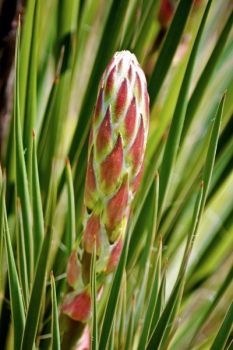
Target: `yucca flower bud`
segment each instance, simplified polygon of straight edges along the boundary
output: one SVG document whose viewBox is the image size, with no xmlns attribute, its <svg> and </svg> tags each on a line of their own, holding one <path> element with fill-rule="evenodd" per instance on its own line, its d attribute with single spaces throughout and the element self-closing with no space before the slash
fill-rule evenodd
<svg viewBox="0 0 233 350">
<path fill-rule="evenodd" d="M 96 264 L 97 273 L 108 273 L 114 270 L 117 265 L 122 249 L 124 236 L 132 202 L 139 185 L 143 170 L 143 162 L 147 139 L 149 123 L 149 99 L 146 80 L 145 76 L 134 54 L 126 50 L 115 54 L 103 74 L 99 86 L 97 100 L 90 132 L 88 154 L 88 162 L 85 185 L 84 200 L 84 210 L 82 247 L 83 249 L 78 259 L 77 253 L 73 252 L 69 260 L 67 271 L 67 281 L 74 290 L 65 300 L 63 311 L 75 320 L 86 321 L 90 307 L 90 300 L 86 286 L 89 282 L 91 255 L 95 245 L 98 258 Z M 85 312 L 77 312 L 74 307 L 85 301 L 88 303 L 80 308 Z"/>
<path fill-rule="evenodd" d="M 84 248 L 88 253 L 92 253 L 94 241 L 96 242 L 98 255 L 102 254 L 103 246 L 102 241 L 106 239 L 112 244 L 124 234 L 132 200 L 140 182 L 149 123 L 149 100 L 145 76 L 135 56 L 128 51 L 124 51 L 116 53 L 104 72 L 100 84 L 90 137 L 89 148 L 89 156 L 85 187 L 84 204 L 86 208 L 84 234 L 83 238 Z"/>
</svg>

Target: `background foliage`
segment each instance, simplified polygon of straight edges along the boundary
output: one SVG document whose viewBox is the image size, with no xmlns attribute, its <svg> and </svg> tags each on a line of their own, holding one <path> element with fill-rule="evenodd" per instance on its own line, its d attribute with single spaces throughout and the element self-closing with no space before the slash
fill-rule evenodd
<svg viewBox="0 0 233 350">
<path fill-rule="evenodd" d="M 115 51 L 128 49 L 135 53 L 147 76 L 151 110 L 150 129 L 143 182 L 134 203 L 122 256 L 116 273 L 108 278 L 101 300 L 94 304 L 90 328 L 93 335 L 92 349 L 231 349 L 233 339 L 230 333 L 233 319 L 232 298 L 233 261 L 232 257 L 233 235 L 233 137 L 233 77 L 232 60 L 233 54 L 232 1 L 196 1 L 192 8 L 190 0 L 180 0 L 171 24 L 162 23 L 159 0 L 60 0 L 28 0 L 26 4 L 19 2 L 9 32 L 1 30 L 1 63 L 7 50 L 9 64 L 13 59 L 15 48 L 15 64 L 0 72 L 1 90 L 5 93 L 1 109 L 0 248 L 0 349 L 60 349 L 59 307 L 65 283 L 67 259 L 75 240 L 80 240 L 82 232 L 82 206 L 87 154 L 87 139 L 100 76 Z M 92 259 L 92 291 L 95 296 L 95 257 Z M 9 50 L 9 35 L 14 35 L 17 26 L 16 45 L 10 40 L 13 49 Z M 1 19 L 8 7 L 1 1 Z"/>
</svg>

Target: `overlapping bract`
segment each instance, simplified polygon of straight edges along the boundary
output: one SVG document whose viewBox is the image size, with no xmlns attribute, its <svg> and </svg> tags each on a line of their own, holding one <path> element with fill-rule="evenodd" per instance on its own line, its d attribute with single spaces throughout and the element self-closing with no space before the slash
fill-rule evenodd
<svg viewBox="0 0 233 350">
<path fill-rule="evenodd" d="M 104 72 L 100 82 L 96 106 L 93 118 L 89 141 L 88 160 L 84 198 L 84 216 L 83 247 L 82 258 L 78 259 L 76 252 L 71 253 L 67 271 L 67 280 L 70 286 L 77 292 L 75 297 L 67 297 L 63 306 L 63 311 L 68 314 L 71 318 L 82 321 L 86 320 L 90 311 L 90 304 L 88 300 L 89 308 L 81 308 L 86 311 L 86 315 L 80 315 L 74 311 L 76 302 L 87 298 L 87 292 L 85 288 L 89 281 L 90 258 L 95 244 L 98 258 L 96 267 L 97 273 L 107 273 L 114 270 L 117 265 L 123 245 L 123 241 L 132 201 L 140 183 L 143 169 L 143 163 L 149 124 L 149 99 L 145 75 L 139 65 L 135 56 L 128 51 L 122 51 L 115 54 Z"/>
</svg>

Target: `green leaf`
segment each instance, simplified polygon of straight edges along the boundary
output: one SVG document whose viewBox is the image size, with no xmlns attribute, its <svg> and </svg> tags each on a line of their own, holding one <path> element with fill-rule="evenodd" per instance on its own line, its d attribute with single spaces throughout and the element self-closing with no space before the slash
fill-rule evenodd
<svg viewBox="0 0 233 350">
<path fill-rule="evenodd" d="M 159 242 L 156 263 L 154 267 L 154 273 L 152 281 L 151 290 L 145 316 L 143 323 L 143 327 L 141 333 L 139 341 L 138 350 L 141 350 L 146 349 L 147 342 L 151 325 L 154 312 L 156 307 L 160 280 L 161 259 L 162 249 L 162 241 Z"/>
<path fill-rule="evenodd" d="M 25 327 L 21 346 L 21 350 L 29 350 L 33 349 L 33 345 L 35 341 L 36 334 L 42 305 L 43 298 L 42 298 L 44 290 L 46 279 L 46 271 L 50 249 L 51 242 L 52 238 L 52 222 L 49 220 L 46 232 L 44 238 L 38 261 L 31 293 L 28 309 L 27 311 Z"/>
<path fill-rule="evenodd" d="M 126 339 L 125 349 L 132 349 L 133 347 L 134 337 L 134 324 L 135 306 L 135 301 L 133 296 L 133 298 L 132 305 L 130 314 L 129 323 L 127 330 L 127 334 Z"/>
<path fill-rule="evenodd" d="M 118 338 L 117 337 L 118 343 L 118 348 L 123 348 L 125 343 L 125 337 L 126 321 L 127 310 L 126 301 L 127 297 L 126 293 L 127 289 L 127 280 L 126 271 L 124 270 L 122 283 L 121 286 L 121 292 L 118 306 L 118 312 L 116 315 L 116 319 L 120 319 L 119 325 Z"/>
<path fill-rule="evenodd" d="M 199 27 L 186 69 L 181 88 L 170 127 L 169 134 L 165 148 L 160 174 L 160 181 L 159 204 L 159 210 L 160 216 L 163 209 L 166 198 L 167 193 L 170 180 L 178 150 L 179 145 L 186 111 L 187 107 L 189 90 L 192 74 L 197 53 L 200 42 L 204 29 L 207 18 L 212 0 L 208 1 L 208 2 Z M 181 7 L 182 0 L 180 4 Z"/>
<path fill-rule="evenodd" d="M 117 303 L 119 296 L 120 290 L 119 286 L 120 287 L 123 275 L 125 265 L 128 251 L 129 237 L 129 233 L 126 237 L 124 245 L 120 259 L 112 284 L 108 301 L 106 306 L 101 333 L 99 344 L 99 349 L 105 350 L 106 348 L 110 333 L 113 325 L 113 321 L 116 310 Z"/>
<path fill-rule="evenodd" d="M 36 146 L 35 134 L 33 132 L 33 138 L 32 161 L 32 190 L 31 195 L 32 199 L 33 221 L 34 240 L 36 241 L 36 245 L 34 245 L 34 254 L 35 264 L 37 261 L 38 257 L 42 244 L 44 233 L 44 222 L 43 215 L 42 202 L 40 190 L 40 185 L 38 169 Z"/>
<path fill-rule="evenodd" d="M 13 327 L 14 335 L 14 349 L 16 350 L 20 349 L 20 346 L 23 332 L 25 323 L 25 313 L 24 309 L 22 292 L 18 276 L 10 238 L 10 234 L 8 225 L 7 218 L 6 210 L 4 200 L 4 188 L 2 188 L 1 193 L 1 203 L 4 207 L 4 233 L 6 248 L 7 255 L 8 273 L 10 293 L 10 299 L 12 315 L 13 323 L 14 329 Z"/>
<path fill-rule="evenodd" d="M 66 88 L 71 84 L 71 71 L 74 53 L 74 45 L 71 32 L 61 39 L 62 40 L 58 57 L 57 70 L 51 93 L 51 98 L 47 110 L 49 114 L 48 117 L 48 123 L 45 123 L 46 138 L 41 132 L 41 137 L 44 138 L 43 143 L 43 151 L 40 152 L 39 160 L 42 161 L 41 171 L 43 179 L 43 190 L 47 192 L 49 183 L 49 175 L 51 172 L 51 167 L 54 160 L 57 160 L 63 142 L 62 135 L 64 124 L 64 115 L 67 115 L 68 111 L 71 90 Z"/>
<path fill-rule="evenodd" d="M 135 239 L 131 238 L 129 250 L 129 254 L 134 254 L 135 246 L 131 243 L 135 244 L 134 240 L 137 240 L 137 236 L 142 238 L 142 250 L 139 265 L 138 278 L 138 284 L 142 286 L 138 290 L 137 300 L 135 310 L 134 324 L 137 329 L 137 327 L 141 317 L 143 317 L 143 308 L 148 289 L 148 285 L 153 278 L 150 273 L 150 264 L 148 264 L 152 255 L 153 249 L 155 249 L 157 222 L 158 197 L 159 183 L 159 177 L 157 173 L 154 182 L 149 192 L 148 197 L 145 203 L 145 211 L 142 212 L 142 217 L 144 217 L 145 221 L 139 219 L 136 227 L 134 231 L 134 238 Z M 146 235 L 142 235 L 143 230 L 146 230 Z M 136 237 L 135 233 L 136 229 L 138 232 Z"/>
<path fill-rule="evenodd" d="M 92 345 L 91 349 L 94 350 L 98 350 L 98 339 L 97 314 L 96 297 L 97 299 L 96 288 L 96 245 L 94 245 L 94 249 L 92 254 L 91 265 L 91 287 L 92 307 L 92 314 L 93 312 L 92 319 Z"/>
<path fill-rule="evenodd" d="M 220 350 L 224 349 L 226 343 L 229 335 L 231 331 L 233 322 L 233 302 L 232 302 L 226 314 L 223 322 L 215 338 L 213 343 L 210 348 L 210 350 Z"/>
<path fill-rule="evenodd" d="M 61 348 L 60 343 L 60 339 L 59 322 L 59 318 L 57 302 L 56 291 L 55 281 L 54 278 L 53 273 L 50 274 L 51 286 L 51 290 L 52 310 L 52 322 L 51 329 L 52 339 L 51 350 L 58 350 Z"/>
<path fill-rule="evenodd" d="M 211 133 L 210 143 L 209 144 L 207 156 L 205 165 L 203 177 L 204 187 L 203 197 L 202 210 L 203 211 L 206 200 L 209 187 L 214 165 L 215 158 L 220 129 L 221 122 L 222 118 L 224 103 L 226 94 L 224 94 L 222 98 L 218 107 L 216 115 Z"/>
<path fill-rule="evenodd" d="M 57 27 L 58 33 L 58 37 L 60 40 L 63 36 L 67 35 L 67 33 L 75 31 L 77 26 L 78 13 L 80 4 L 79 5 L 80 1 L 78 0 L 73 0 L 65 1 L 67 0 L 62 0 L 59 2 L 58 9 L 58 23 Z"/>
<path fill-rule="evenodd" d="M 140 202 L 138 202 L 131 222 L 129 227 L 131 238 L 129 247 L 129 251 L 127 263 L 127 269 L 130 269 L 135 259 L 135 256 L 138 252 L 138 248 L 140 248 L 140 244 L 144 238 L 144 237 L 141 233 L 146 226 L 148 230 L 148 238 L 147 251 L 150 244 L 150 236 L 151 238 L 150 230 L 153 230 L 152 226 L 154 225 L 154 231 L 157 225 L 158 198 L 159 178 L 157 170 L 156 165 L 153 164 L 152 174 L 150 172 L 150 177 L 144 186 L 141 186 L 142 190 L 139 194 Z M 153 223 L 147 219 L 147 214 L 150 212 Z M 147 254 L 145 249 L 144 262 Z M 148 208 L 151 210 L 148 212 Z"/>
<path fill-rule="evenodd" d="M 153 106 L 155 100 L 161 88 L 171 63 L 177 47 L 179 43 L 190 12 L 192 4 L 192 1 L 186 0 L 180 0 L 175 14 L 172 21 L 160 52 L 153 71 L 151 75 L 148 88 L 151 102 L 151 106 Z"/>
<path fill-rule="evenodd" d="M 30 47 L 30 53 L 28 65 L 28 76 L 26 89 L 25 110 L 25 115 L 22 116 L 24 121 L 23 140 L 24 147 L 26 148 L 25 159 L 26 157 L 27 173 L 29 181 L 30 191 L 31 193 L 31 189 L 32 157 L 32 134 L 36 119 L 37 113 L 37 71 L 38 49 L 39 30 L 40 22 L 40 10 L 41 0 L 36 0 L 34 10 L 33 16 L 32 33 Z"/>
<path fill-rule="evenodd" d="M 204 170 L 203 181 L 200 192 L 197 198 L 193 216 L 191 234 L 189 234 L 187 241 L 186 246 L 176 284 L 171 295 L 163 313 L 157 325 L 149 344 L 148 349 L 154 349 L 158 347 L 161 341 L 166 340 L 168 336 L 171 326 L 167 326 L 168 322 L 171 325 L 175 316 L 179 303 L 179 299 L 181 298 L 184 282 L 185 271 L 186 271 L 188 261 L 193 245 L 194 241 L 200 221 L 204 207 L 213 167 L 217 145 L 219 132 L 222 113 L 224 103 L 225 95 L 224 95 L 219 105 L 211 134 L 206 160 L 206 164 Z"/>
<path fill-rule="evenodd" d="M 198 321 L 195 331 L 190 342 L 190 347 L 191 349 L 195 339 L 195 338 L 200 331 L 201 331 L 202 327 L 212 314 L 221 298 L 224 294 L 226 290 L 230 285 L 233 279 L 233 266 L 232 266 L 229 271 L 221 285 L 218 289 L 217 293 L 208 305 L 201 317 Z"/>
<path fill-rule="evenodd" d="M 17 208 L 16 209 L 17 213 L 16 222 L 16 227 L 17 237 L 16 235 L 17 243 L 17 248 L 18 266 L 18 270 L 20 281 L 21 286 L 24 299 L 24 305 L 26 306 L 28 305 L 29 295 L 29 289 L 27 271 L 27 266 L 25 248 L 24 235 L 23 226 L 23 222 L 21 206 L 20 200 L 18 199 L 16 204 Z"/>
<path fill-rule="evenodd" d="M 19 72 L 19 103 L 21 114 L 21 121 L 23 122 L 25 112 L 26 96 L 26 92 L 28 79 L 28 75 L 30 55 L 31 40 L 33 31 L 34 10 L 36 5 L 36 0 L 29 0 L 27 3 L 27 9 L 24 21 L 23 29 L 22 34 L 22 40 L 20 53 Z"/>
<path fill-rule="evenodd" d="M 162 312 L 164 308 L 165 300 L 166 282 L 166 269 L 167 267 L 165 265 L 165 270 L 163 274 L 161 282 L 159 288 L 159 290 L 156 302 L 155 308 L 153 312 L 153 316 L 151 320 L 149 331 L 147 338 L 149 340 L 150 340 L 157 324 Z"/>
<path fill-rule="evenodd" d="M 197 197 L 193 215 L 192 224 L 189 235 L 187 241 L 185 250 L 179 273 L 174 287 L 162 314 L 158 321 L 158 322 L 148 344 L 147 349 L 152 350 L 158 349 L 161 343 L 168 338 L 173 322 L 179 306 L 183 291 L 185 274 L 186 269 L 191 250 L 198 227 L 200 220 L 201 205 L 203 196 L 203 186 L 201 186 L 201 189 Z"/>
<path fill-rule="evenodd" d="M 157 11 L 159 5 L 159 1 L 153 0 L 149 1 L 145 1 L 143 2 L 144 8 L 141 9 L 142 14 L 141 15 L 140 21 L 138 25 L 140 29 L 135 28 L 136 34 L 133 41 L 133 51 L 136 55 L 139 61 L 140 62 L 145 55 L 145 45 L 147 42 L 145 39 L 148 35 L 150 29 L 154 21 L 155 14 Z"/>
<path fill-rule="evenodd" d="M 71 167 L 69 162 L 67 159 L 66 164 L 67 185 L 68 195 L 68 210 L 67 227 L 66 242 L 65 242 L 68 252 L 67 250 L 68 255 L 71 251 L 76 238 L 76 234 L 75 215 L 75 200 L 74 193 L 72 176 Z"/>
<path fill-rule="evenodd" d="M 16 60 L 15 64 L 16 70 L 16 78 L 14 96 L 14 130 L 15 150 L 16 172 L 16 189 L 17 195 L 20 199 L 22 208 L 23 223 L 24 227 L 25 240 L 25 251 L 27 263 L 27 275 L 30 282 L 30 277 L 32 276 L 33 256 L 32 224 L 32 215 L 31 210 L 28 183 L 23 147 L 22 136 L 20 121 L 19 89 L 19 51 L 20 29 L 20 24 L 17 31 L 16 54 Z"/>
<path fill-rule="evenodd" d="M 209 59 L 197 83 L 189 101 L 185 118 L 182 134 L 181 140 L 184 140 L 185 137 L 193 119 L 196 111 L 198 107 L 206 89 L 215 70 L 217 64 L 220 59 L 230 33 L 233 23 L 233 13 L 232 11 L 225 24 L 223 29 L 213 50 L 210 55 Z"/>
<path fill-rule="evenodd" d="M 124 20 L 124 18 L 128 4 L 128 2 L 124 0 L 114 0 L 111 7 L 107 22 L 105 26 L 103 34 L 93 67 L 93 68 L 84 99 L 79 117 L 79 120 L 75 130 L 70 148 L 69 155 L 69 159 L 72 165 L 73 164 L 75 157 L 79 158 L 81 151 L 87 137 L 90 125 L 91 117 L 97 95 L 98 83 L 103 72 L 107 64 L 114 52 L 118 43 L 119 39 L 119 30 Z M 65 181 L 62 177 L 61 182 Z"/>
</svg>

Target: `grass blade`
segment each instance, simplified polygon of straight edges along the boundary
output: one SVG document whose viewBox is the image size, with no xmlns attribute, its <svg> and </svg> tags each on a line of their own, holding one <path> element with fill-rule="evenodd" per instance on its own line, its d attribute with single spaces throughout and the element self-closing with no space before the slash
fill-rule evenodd
<svg viewBox="0 0 233 350">
<path fill-rule="evenodd" d="M 67 179 L 68 199 L 68 210 L 67 227 L 66 242 L 65 242 L 67 249 L 67 253 L 70 254 L 72 248 L 76 238 L 76 234 L 75 215 L 75 201 L 73 184 L 72 177 L 71 167 L 68 159 L 66 162 L 66 173 Z"/>
<path fill-rule="evenodd" d="M 188 104 L 187 109 L 186 115 L 183 128 L 181 140 L 184 140 L 188 130 L 189 125 L 190 126 L 198 106 L 211 78 L 213 74 L 217 64 L 220 58 L 232 28 L 233 22 L 233 13 L 232 11 L 224 27 L 214 48 L 210 55 L 209 59 L 196 85 Z"/>
<path fill-rule="evenodd" d="M 1 202 L 4 207 L 4 226 L 6 250 L 7 254 L 8 273 L 10 292 L 10 298 L 12 314 L 14 329 L 14 349 L 16 350 L 20 349 L 20 346 L 23 332 L 25 323 L 25 314 L 23 302 L 23 298 L 16 267 L 15 259 L 14 258 L 13 251 L 10 239 L 9 227 L 8 226 L 6 210 L 4 200 L 4 191 L 2 188 L 1 195 Z"/>
<path fill-rule="evenodd" d="M 39 35 L 40 15 L 40 6 L 41 0 L 36 0 L 34 9 L 33 18 L 32 34 L 31 38 L 30 51 L 30 55 L 28 65 L 28 77 L 26 89 L 25 110 L 25 114 L 23 117 L 24 122 L 23 139 L 23 143 L 26 150 L 26 155 L 25 153 L 27 170 L 29 182 L 29 186 L 31 187 L 31 183 L 32 163 L 31 165 L 32 157 L 32 133 L 36 119 L 37 111 L 37 76 L 38 44 Z"/>
<path fill-rule="evenodd" d="M 33 132 L 33 138 L 32 161 L 32 191 L 31 195 L 32 199 L 33 220 L 34 238 L 35 242 L 36 240 L 36 246 L 34 246 L 34 255 L 35 263 L 37 262 L 38 256 L 42 245 L 44 233 L 44 224 L 42 204 L 40 189 L 40 183 L 39 179 L 38 166 L 36 148 L 36 144 L 35 135 Z"/>
<path fill-rule="evenodd" d="M 166 281 L 166 268 L 168 267 L 165 267 L 165 269 L 160 285 L 157 299 L 155 307 L 153 314 L 153 316 L 151 320 L 149 332 L 147 339 L 150 340 L 160 317 L 162 312 L 164 308 L 165 299 Z"/>
<path fill-rule="evenodd" d="M 201 186 L 201 189 L 197 197 L 192 220 L 192 225 L 189 236 L 187 242 L 186 247 L 178 276 L 175 285 L 167 303 L 163 312 L 150 339 L 147 349 L 152 350 L 158 349 L 161 343 L 169 334 L 179 305 L 183 290 L 185 273 L 189 255 L 190 257 L 191 249 L 194 240 L 193 239 L 197 231 L 199 220 L 200 222 L 200 212 L 203 195 L 203 186 Z"/>
<path fill-rule="evenodd" d="M 127 331 L 126 342 L 125 349 L 131 349 L 133 348 L 134 334 L 134 323 L 135 305 L 135 301 L 133 297 L 133 299 L 131 309 L 130 317 L 129 321 L 129 325 Z"/>
<path fill-rule="evenodd" d="M 203 177 L 204 187 L 203 198 L 202 209 L 203 211 L 204 207 L 206 200 L 207 196 L 213 169 L 215 158 L 220 129 L 221 122 L 222 118 L 223 110 L 226 94 L 225 92 L 219 104 L 216 115 L 211 133 L 210 143 L 209 144 L 207 156 L 205 165 Z"/>
<path fill-rule="evenodd" d="M 152 281 L 151 293 L 149 299 L 146 312 L 142 330 L 139 342 L 138 349 L 138 350 L 142 350 L 146 349 L 147 342 L 151 325 L 157 302 L 158 292 L 160 281 L 160 272 L 161 266 L 160 266 L 162 250 L 162 241 L 160 241 L 159 244 L 158 249 L 158 253 L 155 266 L 154 269 L 154 275 Z"/>
<path fill-rule="evenodd" d="M 193 216 L 192 227 L 191 233 L 188 238 L 181 266 L 176 284 L 171 295 L 163 313 L 150 340 L 148 347 L 148 349 L 158 349 L 161 339 L 165 339 L 165 335 L 168 335 L 169 330 L 171 326 L 167 327 L 168 321 L 170 325 L 175 317 L 175 315 L 183 289 L 185 272 L 187 267 L 188 260 L 191 252 L 194 241 L 195 236 L 199 225 L 201 216 L 204 208 L 212 172 L 216 151 L 223 108 L 224 103 L 225 95 L 224 95 L 219 105 L 211 134 L 211 136 L 206 159 L 206 163 L 203 177 L 203 181 L 200 192 L 197 198 Z"/>
<path fill-rule="evenodd" d="M 196 56 L 200 41 L 202 36 L 212 0 L 209 0 L 208 2 L 200 24 L 190 56 L 185 73 L 175 109 L 164 153 L 163 158 L 160 174 L 160 179 L 159 206 L 159 210 L 160 216 L 163 209 L 166 198 L 167 193 L 172 171 L 177 154 L 182 130 L 188 101 L 188 94 L 193 70 Z"/>
<path fill-rule="evenodd" d="M 195 338 L 200 331 L 202 327 L 207 320 L 211 315 L 215 308 L 218 303 L 226 290 L 230 285 L 233 279 L 233 266 L 232 266 L 229 271 L 227 275 L 221 285 L 216 294 L 209 304 L 205 311 L 199 320 L 194 333 L 190 342 L 190 348 L 192 348 L 192 346 L 194 343 Z"/>
<path fill-rule="evenodd" d="M 21 113 L 21 122 L 23 122 L 24 115 L 25 111 L 26 97 L 26 90 L 28 79 L 28 71 L 30 55 L 31 40 L 33 29 L 33 16 L 36 3 L 37 0 L 29 0 L 27 4 L 27 8 L 26 15 L 24 20 L 24 24 L 22 34 L 22 39 L 20 57 L 20 66 L 19 70 L 20 74 L 19 85 L 19 102 Z"/>
<path fill-rule="evenodd" d="M 33 254 L 32 225 L 32 221 L 30 203 L 28 183 L 24 156 L 20 118 L 19 91 L 19 51 L 20 29 L 20 25 L 19 23 L 17 35 L 16 52 L 16 79 L 14 95 L 14 130 L 15 150 L 16 172 L 17 173 L 16 180 L 16 189 L 17 195 L 20 199 L 22 207 L 22 212 L 24 229 L 25 239 L 25 249 L 27 264 L 27 273 L 29 280 L 32 275 L 33 258 Z"/>
<path fill-rule="evenodd" d="M 98 82 L 107 64 L 115 50 L 119 40 L 120 36 L 119 36 L 121 25 L 123 24 L 124 18 L 128 4 L 128 2 L 123 0 L 114 0 L 112 4 L 107 22 L 105 27 L 103 36 L 101 41 L 88 85 L 86 93 L 84 98 L 78 123 L 75 130 L 69 152 L 69 158 L 72 165 L 76 156 L 78 158 L 83 147 L 88 134 L 91 119 L 92 111 L 93 110 L 96 98 L 98 86 Z M 61 178 L 61 183 L 63 183 L 65 179 Z"/>
<path fill-rule="evenodd" d="M 96 245 L 94 245 L 94 248 L 92 256 L 91 265 L 91 286 L 92 306 L 92 314 L 93 312 L 92 319 L 92 345 L 91 349 L 94 350 L 98 350 L 98 332 L 97 315 L 96 296 L 97 298 L 96 289 Z"/>
<path fill-rule="evenodd" d="M 210 350 L 220 350 L 224 349 L 224 347 L 227 341 L 227 339 L 231 331 L 233 322 L 233 302 L 232 302 L 226 314 L 223 322 L 212 345 L 211 344 Z"/>
<path fill-rule="evenodd" d="M 126 237 L 123 249 L 117 269 L 113 280 L 111 289 L 104 316 L 100 339 L 99 344 L 99 348 L 103 350 L 107 349 L 106 348 L 110 333 L 112 328 L 114 316 L 116 311 L 117 302 L 119 298 L 120 289 L 119 287 L 121 283 L 123 275 L 125 265 L 128 251 L 129 237 L 129 235 L 126 235 Z"/>
<path fill-rule="evenodd" d="M 50 275 L 51 285 L 51 290 L 52 310 L 52 322 L 51 329 L 52 339 L 51 350 L 58 350 L 61 348 L 60 343 L 60 338 L 59 323 L 59 319 L 56 294 L 56 289 L 54 277 L 52 271 Z"/>
<path fill-rule="evenodd" d="M 44 237 L 43 243 L 39 257 L 35 275 L 34 281 L 30 298 L 29 306 L 27 312 L 25 327 L 21 346 L 21 350 L 29 350 L 33 349 L 33 345 L 35 340 L 42 302 L 42 298 L 45 285 L 46 277 L 46 271 L 48 259 L 52 237 L 52 222 L 49 222 L 48 228 Z"/>
<path fill-rule="evenodd" d="M 155 66 L 150 79 L 148 88 L 150 97 L 151 105 L 152 106 L 161 88 L 166 75 L 169 68 L 171 64 L 174 54 L 179 43 L 190 12 L 192 4 L 192 1 L 186 0 L 180 0 L 175 14 L 165 39 Z"/>
<path fill-rule="evenodd" d="M 20 200 L 18 198 L 17 203 L 17 209 L 16 207 L 17 215 L 16 219 L 17 243 L 17 247 L 18 267 L 19 277 L 21 285 L 23 295 L 24 299 L 24 305 L 26 306 L 28 305 L 29 295 L 29 289 L 27 272 L 25 248 L 24 236 L 23 225 L 22 213 Z"/>
</svg>

